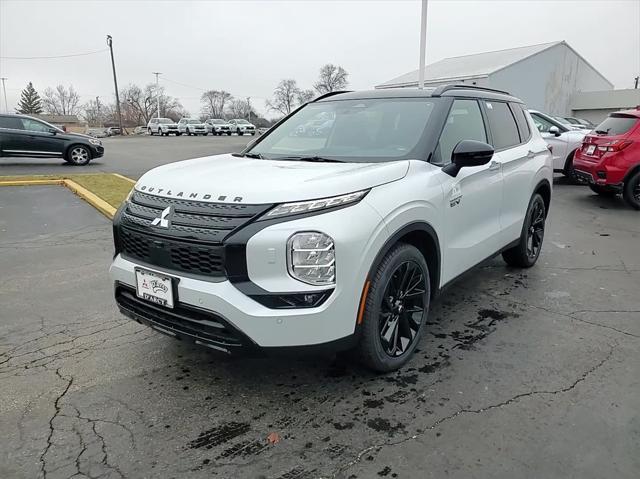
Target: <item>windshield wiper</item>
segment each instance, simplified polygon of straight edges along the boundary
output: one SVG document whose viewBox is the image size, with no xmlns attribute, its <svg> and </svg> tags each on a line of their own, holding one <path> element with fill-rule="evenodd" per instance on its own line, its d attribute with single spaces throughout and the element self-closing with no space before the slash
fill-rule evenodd
<svg viewBox="0 0 640 479">
<path fill-rule="evenodd" d="M 606 134 L 604 135 L 608 134 L 608 131 L 610 130 L 603 131 L 605 130 L 595 130 L 595 133 L 598 134 Z"/>
<path fill-rule="evenodd" d="M 317 156 L 296 156 L 276 158 L 278 159 L 276 160 L 293 161 L 317 162 L 322 162 L 341 163 L 344 161 L 336 159 L 322 157 L 315 155 Z"/>
<path fill-rule="evenodd" d="M 255 159 L 267 159 L 258 153 L 253 153 L 249 152 L 244 154 L 238 153 L 232 153 L 232 156 L 237 157 L 245 157 Z"/>
</svg>

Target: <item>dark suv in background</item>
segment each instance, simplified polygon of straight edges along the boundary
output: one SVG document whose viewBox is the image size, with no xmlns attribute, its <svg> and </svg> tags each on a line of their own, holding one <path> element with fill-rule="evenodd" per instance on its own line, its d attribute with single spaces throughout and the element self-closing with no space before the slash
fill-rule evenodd
<svg viewBox="0 0 640 479">
<path fill-rule="evenodd" d="M 62 158 L 69 163 L 75 165 L 85 165 L 94 158 L 103 157 L 104 149 L 100 140 L 86 135 L 66 132 L 44 121 L 28 116 L 17 114 L 0 114 L 0 156 L 11 157 Z"/>
</svg>

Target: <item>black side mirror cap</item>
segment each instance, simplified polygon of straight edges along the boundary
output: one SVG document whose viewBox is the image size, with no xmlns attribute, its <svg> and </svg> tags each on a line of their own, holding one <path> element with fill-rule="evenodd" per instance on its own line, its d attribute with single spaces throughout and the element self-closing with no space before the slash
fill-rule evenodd
<svg viewBox="0 0 640 479">
<path fill-rule="evenodd" d="M 451 157 L 451 163 L 443 167 L 442 171 L 453 177 L 456 177 L 461 168 L 485 165 L 492 159 L 494 152 L 493 147 L 487 143 L 474 140 L 462 140 L 454 147 Z"/>
<path fill-rule="evenodd" d="M 54 134 L 52 135 L 56 135 L 58 132 L 58 130 L 54 128 L 50 128 L 49 127 L 48 132 Z"/>
</svg>

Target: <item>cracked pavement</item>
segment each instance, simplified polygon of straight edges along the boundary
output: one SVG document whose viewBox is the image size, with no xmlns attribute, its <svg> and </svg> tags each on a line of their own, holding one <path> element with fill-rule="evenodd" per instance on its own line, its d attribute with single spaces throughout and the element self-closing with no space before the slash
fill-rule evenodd
<svg viewBox="0 0 640 479">
<path fill-rule="evenodd" d="M 110 223 L 63 187 L 4 187 L 0 195 L 0 478 L 134 478 L 138 477 L 308 479 L 314 478 L 515 477 L 637 478 L 640 470 L 640 216 L 617 199 L 598 198 L 583 187 L 557 183 L 542 254 L 537 267 L 524 271 L 507 268 L 500 259 L 491 260 L 458 282 L 434 303 L 419 351 L 403 371 L 377 376 L 357 366 L 348 358 L 255 359 L 228 358 L 167 338 L 120 316 L 114 304 L 107 270 L 112 254 Z"/>
</svg>

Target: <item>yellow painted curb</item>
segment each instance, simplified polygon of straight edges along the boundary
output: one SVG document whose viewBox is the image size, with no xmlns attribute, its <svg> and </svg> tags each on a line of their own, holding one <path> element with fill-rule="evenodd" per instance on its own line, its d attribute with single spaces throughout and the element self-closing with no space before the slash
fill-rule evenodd
<svg viewBox="0 0 640 479">
<path fill-rule="evenodd" d="M 113 175 L 120 178 L 130 182 L 133 184 L 135 184 L 137 181 L 120 174 L 116 173 L 112 173 L 112 175 Z"/>
<path fill-rule="evenodd" d="M 117 210 L 112 206 L 87 189 L 83 187 L 74 181 L 69 179 L 65 179 L 61 183 L 77 195 L 84 199 L 86 201 L 107 217 L 111 219 L 113 218 Z"/>
<path fill-rule="evenodd" d="M 41 185 L 63 185 L 63 179 L 43 179 L 41 180 L 0 180 L 0 186 L 18 186 Z"/>
</svg>

